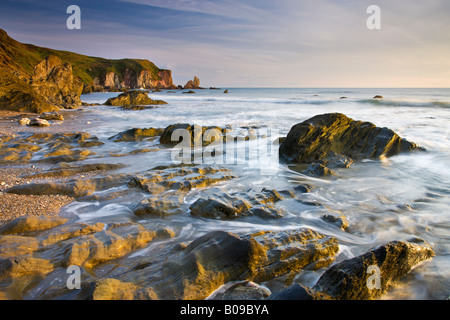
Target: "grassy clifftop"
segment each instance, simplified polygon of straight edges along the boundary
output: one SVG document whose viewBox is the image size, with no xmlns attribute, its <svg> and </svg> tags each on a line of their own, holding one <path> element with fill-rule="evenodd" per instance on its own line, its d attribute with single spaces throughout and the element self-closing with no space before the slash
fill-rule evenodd
<svg viewBox="0 0 450 320">
<path fill-rule="evenodd" d="M 73 70 L 73 74 L 84 84 L 92 84 L 94 79 L 97 77 L 101 79 L 108 73 L 113 72 L 120 77 L 127 68 L 139 74 L 143 70 L 147 70 L 151 72 L 155 79 L 160 79 L 159 73 L 160 69 L 150 61 L 142 59 L 126 59 L 114 60 L 88 56 L 67 51 L 56 50 L 37 46 L 30 44 L 24 44 L 17 41 L 8 36 L 4 30 L 0 29 L 0 66 L 8 67 L 21 70 L 27 74 L 31 73 L 36 65 L 50 55 L 56 56 L 64 62 L 71 63 Z"/>
</svg>

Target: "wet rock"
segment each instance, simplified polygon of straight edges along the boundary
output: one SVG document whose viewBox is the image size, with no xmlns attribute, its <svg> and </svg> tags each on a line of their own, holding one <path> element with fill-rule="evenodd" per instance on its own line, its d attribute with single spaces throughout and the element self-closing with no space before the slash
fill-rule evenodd
<svg viewBox="0 0 450 320">
<path fill-rule="evenodd" d="M 124 224 L 112 224 L 107 227 L 102 223 L 68 223 L 67 219 L 52 219 L 41 217 L 33 217 L 29 219 L 21 218 L 11 222 L 5 230 L 7 234 L 0 235 L 0 286 L 8 292 L 9 298 L 22 299 L 29 296 L 39 300 L 44 297 L 53 299 L 63 297 L 107 299 L 132 297 L 136 299 L 151 299 L 156 298 L 150 287 L 140 289 L 138 284 L 128 283 L 108 278 L 96 280 L 93 288 L 90 284 L 80 292 L 74 293 L 67 288 L 66 281 L 68 275 L 65 269 L 72 264 L 80 267 L 85 281 L 95 281 L 84 270 L 90 270 L 91 274 L 96 272 L 96 266 L 113 261 L 146 246 L 150 242 L 169 238 L 174 236 L 174 231 L 156 226 L 145 226 L 132 222 Z M 26 236 L 20 235 L 25 232 Z"/>
<path fill-rule="evenodd" d="M 6 193 L 10 193 L 26 195 L 66 195 L 71 197 L 78 198 L 89 195 L 95 192 L 95 191 L 104 190 L 121 185 L 125 185 L 129 178 L 126 174 L 114 174 L 104 177 L 97 177 L 85 179 L 79 178 L 70 180 L 63 182 L 53 182 L 53 181 L 20 185 L 14 186 L 5 190 Z"/>
<path fill-rule="evenodd" d="M 44 112 L 38 117 L 40 118 L 49 121 L 64 121 L 64 118 L 60 113 L 56 112 Z"/>
<path fill-rule="evenodd" d="M 332 214 L 328 214 L 321 217 L 321 219 L 327 222 L 331 223 L 335 225 L 339 228 L 343 230 L 345 230 L 348 228 L 349 224 L 348 219 L 344 216 L 342 214 L 338 216 Z"/>
<path fill-rule="evenodd" d="M 374 99 L 383 99 L 383 96 L 379 95 L 377 95 L 372 98 Z"/>
<path fill-rule="evenodd" d="M 392 156 L 399 153 L 415 150 L 424 150 L 415 144 L 403 139 L 390 129 L 377 127 L 372 123 L 353 120 L 340 113 L 330 113 L 316 116 L 292 127 L 286 139 L 280 146 L 279 151 L 280 159 L 290 162 L 299 163 L 319 163 L 325 166 L 332 164 L 342 164 L 346 166 L 352 160 L 358 160 L 370 158 L 379 158 Z"/>
<path fill-rule="evenodd" d="M 336 174 L 330 169 L 322 164 L 318 163 L 313 163 L 304 170 L 303 172 L 308 175 L 318 177 L 320 177 L 334 175 Z"/>
<path fill-rule="evenodd" d="M 28 126 L 34 126 L 43 127 L 50 126 L 50 123 L 46 120 L 39 118 L 32 118 L 28 124 Z"/>
<path fill-rule="evenodd" d="M 136 285 L 132 283 L 126 283 L 116 279 L 108 278 L 110 279 L 102 279 L 96 282 L 95 287 L 93 294 L 93 300 L 158 300 L 156 293 L 150 288 L 143 289 Z"/>
<path fill-rule="evenodd" d="M 150 138 L 159 136 L 163 133 L 164 129 L 156 128 L 147 128 L 143 129 L 137 128 L 133 128 L 120 133 L 113 136 L 109 138 L 109 140 L 113 140 L 114 142 L 127 141 L 134 141 L 141 140 L 146 138 Z"/>
<path fill-rule="evenodd" d="M 72 165 L 64 162 L 56 165 L 48 170 L 40 171 L 36 173 L 27 176 L 24 178 L 35 179 L 33 178 L 60 177 L 66 177 L 75 175 L 81 173 L 93 172 L 98 171 L 107 171 L 120 169 L 126 167 L 126 165 L 122 164 L 98 163 L 90 164 Z"/>
<path fill-rule="evenodd" d="M 329 295 L 335 299 L 344 300 L 360 300 L 375 299 L 380 297 L 389 290 L 395 282 L 399 280 L 407 274 L 418 264 L 433 257 L 435 253 L 430 246 L 425 242 L 416 239 L 414 242 L 400 241 L 392 241 L 382 246 L 376 248 L 360 256 L 346 260 L 331 267 L 323 274 L 312 289 Z M 379 278 L 380 282 L 377 286 L 376 280 L 369 278 L 374 275 L 374 271 L 370 271 L 369 266 L 378 267 L 380 271 Z"/>
<path fill-rule="evenodd" d="M 308 288 L 296 283 L 284 289 L 269 296 L 267 300 L 326 300 L 331 300 L 330 296 L 317 292 L 310 288 Z"/>
<path fill-rule="evenodd" d="M 128 183 L 129 187 L 139 187 L 153 196 L 143 200 L 135 206 L 133 210 L 136 215 L 143 215 L 166 216 L 181 213 L 184 209 L 184 198 L 188 192 L 195 188 L 199 189 L 207 187 L 219 182 L 229 180 L 233 178 L 229 170 L 207 166 L 174 166 L 176 167 L 157 168 L 135 176 Z"/>
<path fill-rule="evenodd" d="M 153 106 L 134 105 L 133 105 L 126 105 L 119 107 L 124 110 L 135 111 L 139 111 L 144 110 L 157 108 Z"/>
<path fill-rule="evenodd" d="M 12 221 L 1 226 L 0 227 L 0 235 L 17 234 L 24 234 L 37 231 L 41 231 L 55 227 L 65 223 L 69 220 L 65 218 L 53 217 L 46 217 L 28 216 L 24 216 L 15 219 Z"/>
<path fill-rule="evenodd" d="M 213 195 L 209 196 L 206 198 L 201 198 L 196 201 L 189 207 L 191 216 L 194 216 L 208 218 L 233 219 L 238 217 L 253 216 L 264 218 L 281 218 L 287 214 L 280 208 L 275 208 L 274 203 L 285 198 L 276 191 L 264 189 L 259 193 L 251 192 L 228 194 L 220 190 L 214 190 Z"/>
<path fill-rule="evenodd" d="M 197 92 L 190 90 L 189 91 L 183 92 L 181 93 L 186 94 L 194 94 Z"/>
<path fill-rule="evenodd" d="M 308 229 L 274 232 L 267 231 L 256 234 L 238 235 L 220 231 L 210 232 L 196 239 L 186 246 L 178 248 L 170 257 L 159 264 L 153 263 L 147 264 L 140 268 L 122 274 L 118 279 L 125 282 L 137 281 L 143 287 L 150 287 L 155 291 L 160 299 L 190 299 L 195 300 L 204 299 L 221 286 L 229 282 L 246 280 L 258 283 L 280 276 L 288 272 L 301 270 L 306 267 L 316 268 L 329 265 L 333 261 L 338 249 L 337 240 Z"/>
<path fill-rule="evenodd" d="M 271 294 L 270 290 L 251 281 L 245 281 L 239 282 L 234 284 L 230 286 L 223 292 L 217 293 L 212 300 L 264 300 L 270 296 Z"/>
<path fill-rule="evenodd" d="M 108 99 L 104 104 L 105 105 L 113 106 L 136 105 L 154 105 L 167 104 L 167 102 L 160 100 L 154 100 L 150 98 L 146 92 L 138 91 L 128 91 L 130 92 L 125 92 L 121 94 L 117 97 Z"/>
<path fill-rule="evenodd" d="M 312 186 L 311 186 L 307 184 L 301 184 L 299 185 L 298 185 L 293 188 L 295 192 L 303 193 L 307 193 L 311 191 L 312 190 Z"/>
</svg>

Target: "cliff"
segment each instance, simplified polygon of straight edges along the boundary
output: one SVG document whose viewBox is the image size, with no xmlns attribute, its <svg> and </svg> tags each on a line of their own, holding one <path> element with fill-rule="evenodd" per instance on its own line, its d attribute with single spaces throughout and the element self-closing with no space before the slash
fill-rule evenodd
<svg viewBox="0 0 450 320">
<path fill-rule="evenodd" d="M 0 28 L 0 109 L 37 112 L 53 111 L 63 108 L 72 108 L 81 105 L 80 96 L 81 92 L 102 91 L 116 91 L 124 89 L 132 89 L 175 88 L 170 70 L 159 69 L 151 61 L 140 59 L 124 59 L 114 60 L 87 56 L 71 52 L 51 49 L 28 44 L 21 43 L 9 37 L 5 31 Z"/>
</svg>

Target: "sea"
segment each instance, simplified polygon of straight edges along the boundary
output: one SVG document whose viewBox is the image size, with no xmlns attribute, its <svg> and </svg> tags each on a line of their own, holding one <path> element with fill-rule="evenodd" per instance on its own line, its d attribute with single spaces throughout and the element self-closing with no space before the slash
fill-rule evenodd
<svg viewBox="0 0 450 320">
<path fill-rule="evenodd" d="M 237 178 L 214 186 L 228 192 L 244 192 L 250 189 L 292 190 L 296 185 L 307 184 L 312 186 L 311 192 L 301 195 L 303 200 L 320 203 L 321 207 L 286 201 L 281 205 L 288 214 L 284 218 L 267 220 L 251 217 L 230 220 L 200 219 L 191 217 L 187 208 L 197 199 L 207 194 L 208 190 L 192 190 L 186 198 L 186 209 L 184 213 L 163 218 L 166 224 L 181 226 L 179 239 L 188 241 L 213 230 L 222 230 L 236 233 L 291 229 L 306 227 L 337 237 L 340 247 L 336 263 L 362 254 L 375 247 L 393 240 L 411 240 L 419 238 L 428 242 L 437 254 L 432 260 L 422 263 L 400 281 L 381 299 L 444 299 L 450 296 L 450 89 L 386 88 L 228 88 L 195 90 L 194 94 L 183 93 L 189 90 L 163 90 L 159 92 L 149 92 L 150 98 L 165 100 L 168 104 L 144 110 L 132 111 L 100 104 L 120 93 L 94 93 L 81 95 L 82 101 L 99 105 L 83 107 L 77 116 L 88 124 L 84 130 L 108 143 L 96 150 L 102 157 L 102 162 L 119 162 L 127 165 L 123 172 L 140 172 L 157 166 L 174 164 L 174 154 L 172 148 L 160 148 L 157 139 L 112 143 L 108 138 L 131 128 L 164 128 L 172 124 L 187 123 L 192 125 L 225 127 L 235 130 L 254 130 L 257 138 L 251 141 L 241 140 L 236 150 L 237 161 L 225 162 L 221 164 L 230 169 Z M 349 168 L 335 170 L 336 175 L 329 177 L 309 177 L 296 168 L 275 159 L 278 137 L 285 137 L 293 126 L 316 115 L 335 112 L 342 113 L 355 120 L 371 122 L 377 126 L 390 128 L 402 137 L 423 147 L 427 151 L 400 154 L 386 159 L 370 159 L 356 162 Z M 76 216 L 83 221 L 119 215 L 132 215 L 132 201 L 120 198 L 109 202 L 74 202 L 63 208 L 62 214 Z M 350 226 L 344 231 L 320 218 L 328 211 L 347 217 Z M 295 281 L 312 287 L 324 270 L 300 272 Z M 154 152 L 140 153 L 118 158 L 107 155 L 114 153 L 128 154 L 131 150 L 153 148 Z M 153 248 L 149 247 L 133 254 L 150 255 Z M 261 152 L 255 144 L 270 146 L 268 152 Z M 373 99 L 378 94 L 383 99 Z M 205 156 L 204 162 L 212 159 Z"/>
</svg>

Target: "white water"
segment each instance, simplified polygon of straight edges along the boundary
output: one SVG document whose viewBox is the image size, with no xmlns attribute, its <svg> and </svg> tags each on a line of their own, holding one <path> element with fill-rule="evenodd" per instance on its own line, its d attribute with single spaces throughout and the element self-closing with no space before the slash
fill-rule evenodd
<svg viewBox="0 0 450 320">
<path fill-rule="evenodd" d="M 296 184 L 307 182 L 315 187 L 312 192 L 303 196 L 304 200 L 321 202 L 325 207 L 306 206 L 293 201 L 284 201 L 281 205 L 290 214 L 285 218 L 267 221 L 255 218 L 229 221 L 223 221 L 191 218 L 187 213 L 167 218 L 165 223 L 184 227 L 181 238 L 192 238 L 211 230 L 225 230 L 235 232 L 248 232 L 266 229 L 288 229 L 306 226 L 337 237 L 341 247 L 339 260 L 361 254 L 373 247 L 391 240 L 402 240 L 419 237 L 427 241 L 435 249 L 436 257 L 420 266 L 384 298 L 391 299 L 444 299 L 450 292 L 450 89 L 230 89 L 227 95 L 223 90 L 196 90 L 196 94 L 168 93 L 150 93 L 151 98 L 164 100 L 169 103 L 154 109 L 138 111 L 128 111 L 106 106 L 86 107 L 81 114 L 92 122 L 89 132 L 104 141 L 118 132 L 132 128 L 165 127 L 170 124 L 181 123 L 238 128 L 244 126 L 253 126 L 278 130 L 281 136 L 285 136 L 292 126 L 318 114 L 340 112 L 356 120 L 369 121 L 378 126 L 391 128 L 401 136 L 426 148 L 426 153 L 403 154 L 381 161 L 365 161 L 355 164 L 349 169 L 337 170 L 338 178 L 325 180 L 308 178 L 293 171 L 281 164 L 278 173 L 272 176 L 262 175 L 259 169 L 242 166 L 231 166 L 238 179 L 219 184 L 218 187 L 233 191 L 244 191 L 250 188 L 292 189 Z M 127 208 L 131 203 L 117 199 L 117 203 L 99 204 L 74 204 L 66 208 L 67 212 L 78 214 L 82 220 L 131 213 Z M 158 151 L 110 160 L 129 164 L 128 171 L 135 172 L 170 163 L 170 150 L 163 149 Z M 109 143 L 98 150 L 106 152 L 126 152 L 136 148 L 157 147 L 157 141 L 144 141 L 137 143 Z M 351 227 L 345 232 L 321 220 L 320 216 L 329 211 L 341 212 L 348 218 Z M 83 102 L 102 103 L 118 93 L 94 93 L 82 96 Z M 312 285 L 320 274 L 308 275 L 300 274 L 306 285 Z M 200 191 L 194 190 L 185 201 L 191 202 L 201 195 Z M 384 100 L 372 100 L 374 95 L 384 95 Z"/>
</svg>

